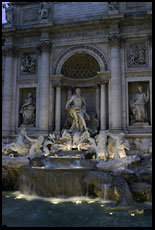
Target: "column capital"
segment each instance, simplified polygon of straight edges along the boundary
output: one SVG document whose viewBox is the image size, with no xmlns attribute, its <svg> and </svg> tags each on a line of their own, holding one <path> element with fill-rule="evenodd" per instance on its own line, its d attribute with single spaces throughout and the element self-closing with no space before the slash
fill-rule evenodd
<svg viewBox="0 0 155 230">
<path fill-rule="evenodd" d="M 108 83 L 110 81 L 106 79 L 102 79 L 101 77 L 100 81 L 100 85 L 104 85 Z"/>
<path fill-rule="evenodd" d="M 18 47 L 12 46 L 8 47 L 5 47 L 3 50 L 3 52 L 4 56 L 9 57 L 10 56 L 14 56 L 18 55 L 18 51 L 20 51 L 16 48 Z"/>
<path fill-rule="evenodd" d="M 109 42 L 111 46 L 116 46 L 120 47 L 122 44 L 126 39 L 124 38 L 120 35 L 112 35 L 108 37 Z"/>
<path fill-rule="evenodd" d="M 39 53 L 40 53 L 44 51 L 50 51 L 48 50 L 52 47 L 52 43 L 48 41 L 49 42 L 42 42 L 38 47 L 38 49 Z"/>
<path fill-rule="evenodd" d="M 59 80 L 54 79 L 52 82 L 54 87 L 59 88 L 61 88 L 61 84 L 62 85 L 60 80 L 58 79 Z"/>
<path fill-rule="evenodd" d="M 52 81 L 52 85 L 57 88 L 59 87 L 60 89 L 62 85 L 62 79 L 63 75 L 53 75 L 51 81 Z"/>
</svg>

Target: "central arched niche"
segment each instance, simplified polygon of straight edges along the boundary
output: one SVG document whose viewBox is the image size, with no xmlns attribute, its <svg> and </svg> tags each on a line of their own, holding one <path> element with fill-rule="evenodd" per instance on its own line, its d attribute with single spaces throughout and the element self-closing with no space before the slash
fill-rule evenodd
<svg viewBox="0 0 155 230">
<path fill-rule="evenodd" d="M 96 113 L 96 89 L 94 85 L 93 86 L 93 87 L 88 84 L 91 80 L 91 78 L 95 77 L 100 70 L 100 66 L 97 60 L 91 55 L 87 53 L 83 52 L 84 53 L 78 53 L 74 54 L 66 59 L 66 60 L 63 64 L 60 72 L 63 76 L 69 78 L 75 81 L 71 81 L 73 85 L 71 86 L 62 87 L 61 92 L 62 92 L 61 97 L 61 102 L 62 108 L 61 108 L 63 112 L 61 115 L 61 129 L 66 128 L 68 129 L 69 127 L 65 126 L 68 120 L 67 119 L 69 118 L 69 114 L 65 109 L 66 104 L 69 97 L 68 90 L 70 90 L 70 96 L 74 94 L 75 92 L 76 87 L 79 87 L 81 90 L 81 94 L 84 98 L 86 102 L 86 109 L 91 119 L 90 122 L 88 120 L 87 125 L 88 125 L 95 121 Z M 82 81 L 86 79 L 89 79 L 86 81 Z M 82 88 L 81 85 L 81 80 L 82 82 Z M 71 122 L 70 125 L 71 127 Z"/>
<path fill-rule="evenodd" d="M 86 53 L 77 53 L 68 58 L 64 63 L 61 69 L 61 74 L 65 76 L 66 77 L 74 79 L 85 79 L 95 77 L 100 70 L 100 67 L 96 59 L 92 56 Z"/>
</svg>

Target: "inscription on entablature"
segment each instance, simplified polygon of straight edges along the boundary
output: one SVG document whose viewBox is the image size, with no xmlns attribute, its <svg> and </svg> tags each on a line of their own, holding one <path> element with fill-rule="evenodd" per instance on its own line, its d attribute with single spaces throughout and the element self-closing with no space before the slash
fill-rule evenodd
<svg viewBox="0 0 155 230">
<path fill-rule="evenodd" d="M 95 36 L 93 35 L 98 36 L 100 36 L 104 34 L 104 35 L 108 34 L 108 30 L 103 29 L 100 29 L 96 30 L 91 30 L 87 31 L 89 30 L 85 31 L 87 30 L 79 31 L 71 31 L 63 33 L 56 34 L 52 34 L 52 38 L 55 39 L 73 38 L 80 37 Z"/>
<path fill-rule="evenodd" d="M 34 36 L 30 37 L 22 37 L 19 39 L 18 40 L 18 44 L 22 45 L 26 44 L 30 44 L 35 43 L 39 41 L 39 37 L 37 36 Z"/>
<path fill-rule="evenodd" d="M 122 32 L 130 32 L 128 33 L 133 32 L 148 30 L 152 30 L 152 29 L 151 25 L 138 25 L 134 26 L 123 26 L 122 28 Z"/>
</svg>

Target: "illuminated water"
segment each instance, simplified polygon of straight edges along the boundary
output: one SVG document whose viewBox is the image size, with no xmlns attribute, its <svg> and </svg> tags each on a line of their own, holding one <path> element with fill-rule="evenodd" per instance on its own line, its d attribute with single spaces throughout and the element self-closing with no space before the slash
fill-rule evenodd
<svg viewBox="0 0 155 230">
<path fill-rule="evenodd" d="M 18 192 L 2 192 L 2 224 L 11 227 L 48 227 L 46 226 L 52 227 L 57 226 L 64 227 L 68 226 L 69 227 L 73 226 L 74 227 L 78 226 L 81 227 L 102 227 L 106 226 L 108 227 L 112 226 L 119 227 L 125 226 L 132 227 L 152 227 L 152 217 L 151 213 L 143 213 L 142 208 L 132 207 L 110 207 L 110 203 L 104 201 L 99 199 L 90 199 L 86 197 L 76 197 L 67 199 L 32 197 L 34 196 L 23 195 Z"/>
</svg>

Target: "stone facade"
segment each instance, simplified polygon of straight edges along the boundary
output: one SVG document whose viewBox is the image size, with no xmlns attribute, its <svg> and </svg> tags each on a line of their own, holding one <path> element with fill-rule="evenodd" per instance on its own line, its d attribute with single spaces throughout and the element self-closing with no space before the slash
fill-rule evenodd
<svg viewBox="0 0 155 230">
<path fill-rule="evenodd" d="M 4 142 L 16 136 L 23 127 L 22 116 L 20 110 L 30 92 L 35 102 L 35 118 L 31 125 L 24 125 L 30 135 L 46 135 L 50 132 L 60 133 L 64 126 L 67 116 L 67 112 L 65 106 L 68 99 L 74 92 L 75 88 L 80 88 L 82 96 L 85 98 L 87 107 L 88 114 L 94 114 L 99 121 L 99 130 L 109 130 L 114 133 L 122 132 L 123 131 L 132 143 L 135 136 L 140 140 L 142 135 L 149 145 L 151 139 L 152 121 L 152 27 L 152 7 L 151 2 L 117 2 L 113 5 L 107 2 L 45 2 L 12 2 L 6 10 L 9 14 L 7 23 L 3 25 L 3 64 L 2 68 L 3 96 L 3 114 L 2 118 L 3 132 L 3 138 Z M 148 95 L 147 100 L 143 100 L 143 104 L 138 102 L 137 95 L 137 90 L 140 85 L 143 89 L 143 96 L 139 96 L 138 98 Z M 134 111 L 144 111 L 147 115 L 147 119 L 134 119 Z M 135 102 L 132 111 L 132 100 Z"/>
</svg>

